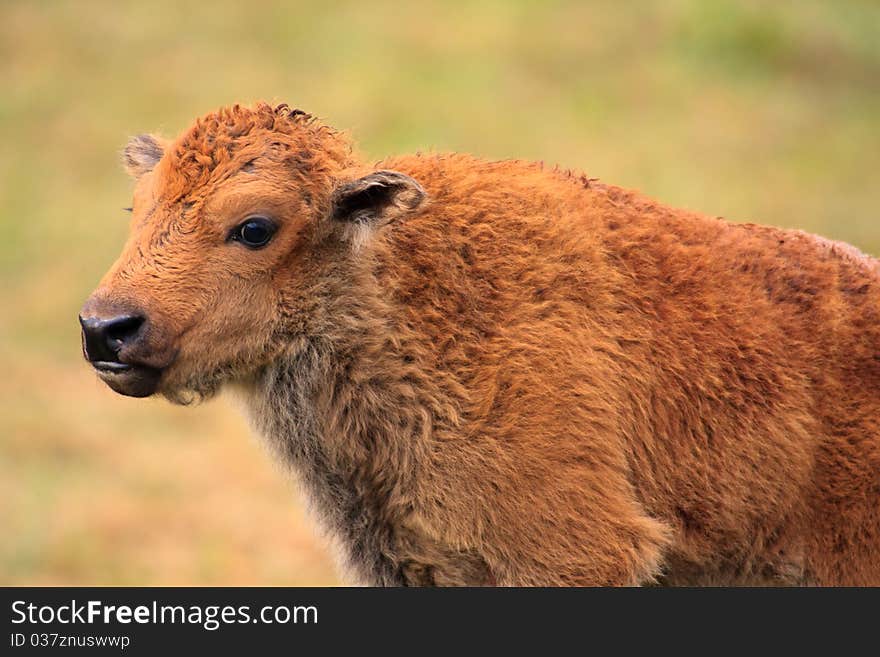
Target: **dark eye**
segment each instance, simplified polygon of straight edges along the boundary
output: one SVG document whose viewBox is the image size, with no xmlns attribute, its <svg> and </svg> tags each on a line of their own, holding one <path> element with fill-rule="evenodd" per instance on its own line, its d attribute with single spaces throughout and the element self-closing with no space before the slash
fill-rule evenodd
<svg viewBox="0 0 880 657">
<path fill-rule="evenodd" d="M 230 234 L 229 239 L 240 242 L 250 248 L 255 249 L 263 247 L 270 241 L 276 230 L 275 224 L 263 217 L 250 217 L 234 229 Z"/>
</svg>

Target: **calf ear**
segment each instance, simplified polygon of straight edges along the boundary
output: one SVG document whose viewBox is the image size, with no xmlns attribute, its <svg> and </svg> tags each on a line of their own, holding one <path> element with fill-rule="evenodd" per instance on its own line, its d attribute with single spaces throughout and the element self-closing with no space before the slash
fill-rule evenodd
<svg viewBox="0 0 880 657">
<path fill-rule="evenodd" d="M 415 210 L 425 202 L 426 195 L 420 184 L 410 176 L 394 171 L 385 170 L 376 172 L 340 186 L 334 193 L 331 216 L 334 220 L 362 224 L 384 223 Z"/>
<path fill-rule="evenodd" d="M 123 162 L 128 173 L 134 178 L 138 178 L 152 170 L 161 158 L 164 152 L 163 143 L 153 135 L 143 134 L 132 138 L 123 150 Z"/>
</svg>

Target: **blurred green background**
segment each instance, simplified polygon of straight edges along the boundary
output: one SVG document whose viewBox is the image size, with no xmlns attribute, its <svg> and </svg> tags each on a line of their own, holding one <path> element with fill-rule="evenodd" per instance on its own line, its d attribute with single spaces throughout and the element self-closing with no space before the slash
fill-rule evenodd
<svg viewBox="0 0 880 657">
<path fill-rule="evenodd" d="M 605 181 L 641 190 L 671 204 L 731 218 L 807 229 L 880 253 L 880 3 L 875 0 L 568 2 L 350 2 L 22 1 L 4 0 L 0 6 L 0 441 L 0 584 L 330 584 L 336 581 L 326 550 L 305 519 L 293 489 L 225 398 L 192 409 L 116 397 L 81 362 L 76 311 L 124 243 L 131 184 L 120 168 L 118 152 L 130 135 L 149 130 L 175 136 L 197 116 L 225 104 L 263 99 L 300 107 L 352 132 L 370 158 L 419 149 L 466 151 L 493 158 L 522 157 L 579 168 Z"/>
</svg>

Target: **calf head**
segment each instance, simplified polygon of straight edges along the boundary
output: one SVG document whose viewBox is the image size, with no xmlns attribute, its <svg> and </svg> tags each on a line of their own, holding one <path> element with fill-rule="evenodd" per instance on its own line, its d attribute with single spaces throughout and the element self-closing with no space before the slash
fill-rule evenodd
<svg viewBox="0 0 880 657">
<path fill-rule="evenodd" d="M 205 116 L 173 143 L 146 134 L 133 139 L 124 150 L 125 165 L 135 179 L 131 234 L 122 253 L 83 307 L 80 316 L 84 355 L 103 380 L 118 393 L 140 397 L 159 392 L 178 403 L 214 393 L 224 382 L 249 377 L 317 328 L 319 316 L 328 312 L 335 288 L 361 252 L 363 232 L 417 209 L 425 197 L 417 181 L 399 172 L 366 170 L 354 157 L 348 139 L 301 111 L 261 104 L 251 108 L 236 106 Z"/>
</svg>

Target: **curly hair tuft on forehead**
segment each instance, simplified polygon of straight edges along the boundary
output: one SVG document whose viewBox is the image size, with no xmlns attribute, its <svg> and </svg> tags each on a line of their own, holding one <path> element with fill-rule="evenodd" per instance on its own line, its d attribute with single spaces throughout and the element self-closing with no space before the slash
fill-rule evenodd
<svg viewBox="0 0 880 657">
<path fill-rule="evenodd" d="M 222 108 L 200 118 L 170 147 L 163 172 L 163 196 L 170 202 L 180 200 L 206 185 L 226 178 L 254 160 L 261 157 L 291 163 L 292 175 L 313 180 L 349 166 L 353 160 L 351 141 L 347 135 L 328 126 L 312 115 L 283 103 L 275 106 L 261 101 L 250 108 L 237 104 Z"/>
</svg>

